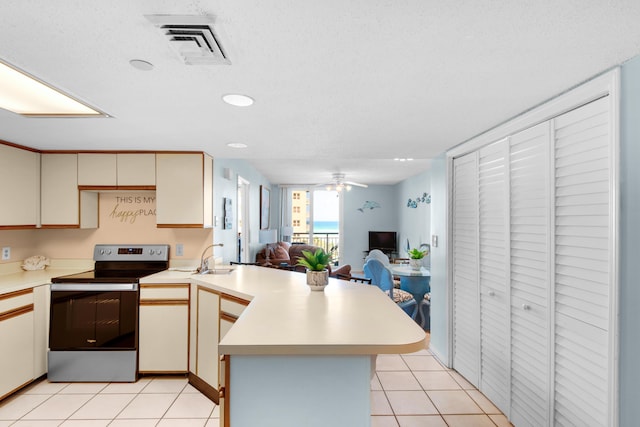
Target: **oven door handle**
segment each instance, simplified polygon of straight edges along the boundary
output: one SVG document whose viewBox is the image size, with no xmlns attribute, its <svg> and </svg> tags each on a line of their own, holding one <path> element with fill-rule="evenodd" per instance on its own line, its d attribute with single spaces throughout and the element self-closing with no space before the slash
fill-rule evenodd
<svg viewBox="0 0 640 427">
<path fill-rule="evenodd" d="M 104 283 L 53 283 L 51 286 L 51 291 L 138 291 L 138 283 L 110 283 L 112 284 Z"/>
</svg>

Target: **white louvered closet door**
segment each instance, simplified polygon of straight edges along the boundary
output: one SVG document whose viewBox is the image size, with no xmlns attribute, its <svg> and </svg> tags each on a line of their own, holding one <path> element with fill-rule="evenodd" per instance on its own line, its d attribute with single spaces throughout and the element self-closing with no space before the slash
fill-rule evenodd
<svg viewBox="0 0 640 427">
<path fill-rule="evenodd" d="M 613 146 L 610 129 L 609 99 L 605 97 L 554 119 L 555 135 L 555 262 L 554 389 L 554 426 L 602 426 L 611 425 L 612 392 L 611 387 L 612 370 L 611 331 L 612 320 L 611 305 L 613 282 L 612 270 L 614 249 L 613 244 L 611 159 Z"/>
<path fill-rule="evenodd" d="M 452 238 L 453 248 L 452 252 L 453 258 L 453 367 L 469 381 L 477 387 L 479 383 L 480 337 L 478 271 L 478 196 L 477 153 L 474 152 L 453 160 L 453 227 Z"/>
<path fill-rule="evenodd" d="M 479 192 L 479 267 L 480 301 L 481 358 L 480 390 L 503 412 L 508 413 L 510 396 L 509 391 L 510 386 L 509 307 L 509 266 L 508 262 L 509 244 L 509 177 L 507 163 L 509 146 L 506 139 L 480 149 L 478 161 Z"/>
<path fill-rule="evenodd" d="M 550 122 L 545 122 L 510 137 L 510 250 L 511 292 L 511 422 L 518 427 L 541 427 L 549 424 L 550 390 L 550 218 L 551 214 L 550 197 Z"/>
</svg>

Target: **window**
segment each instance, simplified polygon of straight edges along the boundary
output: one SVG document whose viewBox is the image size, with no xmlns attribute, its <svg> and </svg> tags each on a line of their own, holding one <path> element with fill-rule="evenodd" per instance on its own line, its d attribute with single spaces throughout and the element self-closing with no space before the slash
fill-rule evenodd
<svg viewBox="0 0 640 427">
<path fill-rule="evenodd" d="M 339 209 L 340 201 L 338 192 L 312 189 L 304 190 L 291 190 L 289 203 L 290 209 L 289 213 L 293 230 L 292 242 L 306 243 L 321 247 L 328 252 L 333 250 L 334 258 L 337 262 L 339 255 L 338 251 L 339 235 Z"/>
</svg>

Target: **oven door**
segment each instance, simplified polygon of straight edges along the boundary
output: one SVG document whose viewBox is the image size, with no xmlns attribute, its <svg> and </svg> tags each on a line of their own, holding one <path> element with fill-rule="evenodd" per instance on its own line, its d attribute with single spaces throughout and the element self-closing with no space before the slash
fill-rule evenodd
<svg viewBox="0 0 640 427">
<path fill-rule="evenodd" d="M 50 327 L 49 344 L 51 350 L 126 350 L 137 349 L 138 337 L 137 331 L 139 294 L 137 284 L 85 284 L 53 283 L 51 287 Z"/>
</svg>

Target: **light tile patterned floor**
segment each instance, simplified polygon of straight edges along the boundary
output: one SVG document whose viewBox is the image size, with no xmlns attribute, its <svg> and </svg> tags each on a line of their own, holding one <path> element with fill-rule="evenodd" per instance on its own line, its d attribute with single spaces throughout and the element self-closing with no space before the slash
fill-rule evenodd
<svg viewBox="0 0 640 427">
<path fill-rule="evenodd" d="M 381 355 L 377 357 L 376 372 L 371 384 L 372 427 L 507 427 L 511 426 L 506 417 L 481 393 L 456 372 L 443 367 L 427 349 L 415 353 L 402 355 Z"/>
<path fill-rule="evenodd" d="M 206 427 L 219 426 L 219 408 L 180 377 L 144 377 L 135 383 L 51 383 L 42 380 L 0 403 L 0 426 L 31 426 L 35 427 L 64 426 L 88 427 L 111 426 Z M 510 423 L 491 402 L 458 374 L 445 368 L 426 350 L 406 355 L 380 355 L 377 359 L 376 374 L 371 383 L 372 427 L 509 427 Z"/>
</svg>

